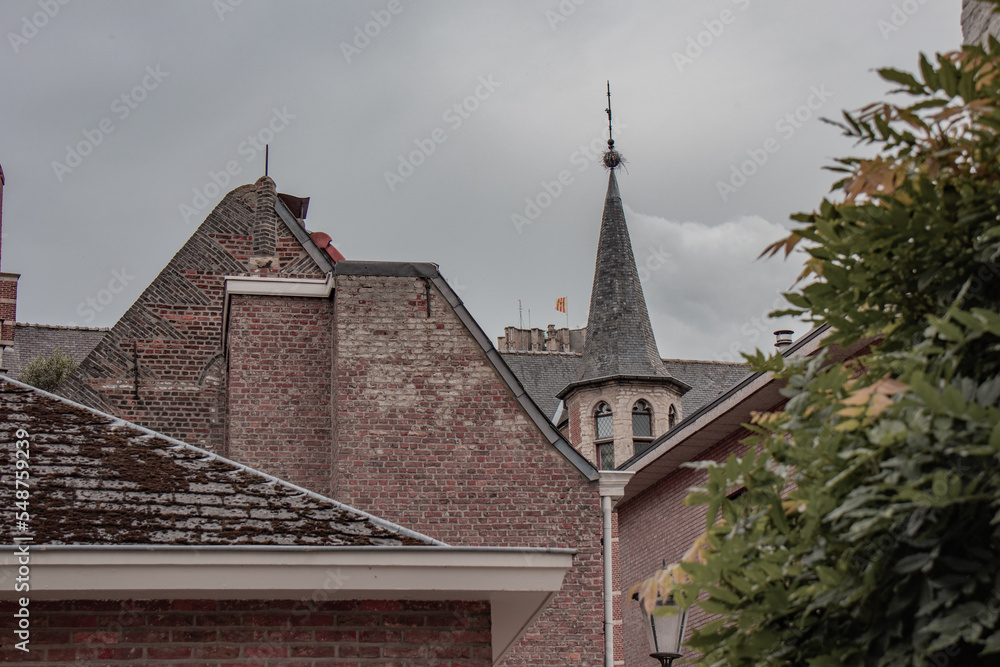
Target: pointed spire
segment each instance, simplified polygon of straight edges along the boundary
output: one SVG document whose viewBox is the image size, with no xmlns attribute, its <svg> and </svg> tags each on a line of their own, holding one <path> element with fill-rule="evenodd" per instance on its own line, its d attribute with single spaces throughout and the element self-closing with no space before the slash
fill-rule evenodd
<svg viewBox="0 0 1000 667">
<path fill-rule="evenodd" d="M 614 167 L 611 167 L 603 215 L 591 298 L 586 341 L 577 382 L 599 378 L 618 376 L 669 377 L 659 356 L 634 258 Z"/>
</svg>

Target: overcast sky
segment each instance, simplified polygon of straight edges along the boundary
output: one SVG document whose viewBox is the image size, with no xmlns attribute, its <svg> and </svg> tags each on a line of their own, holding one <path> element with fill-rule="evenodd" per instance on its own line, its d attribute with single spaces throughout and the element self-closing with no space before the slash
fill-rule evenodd
<svg viewBox="0 0 1000 667">
<path fill-rule="evenodd" d="M 951 50 L 960 43 L 960 0 L 713 0 L 700 2 L 599 0 L 506 0 L 499 2 L 382 0 L 355 2 L 232 0 L 197 1 L 3 0 L 0 10 L 4 39 L 0 47 L 0 162 L 5 170 L 2 270 L 20 273 L 18 322 L 112 326 L 228 190 L 257 179 L 265 168 L 258 141 L 271 141 L 270 174 L 281 192 L 312 198 L 306 225 L 329 233 L 348 259 L 435 261 L 491 338 L 518 321 L 519 298 L 525 325 L 565 325 L 554 300 L 567 296 L 571 327 L 585 324 L 607 173 L 593 157 L 606 138 L 605 81 L 611 80 L 617 146 L 629 162 L 619 181 L 657 342 L 664 357 L 730 359 L 741 349 L 771 345 L 774 323 L 762 321 L 800 270 L 796 262 L 754 261 L 763 248 L 790 228 L 789 213 L 815 208 L 835 178 L 821 167 L 856 150 L 834 128 L 817 120 L 883 98 L 888 88 L 872 70 L 886 65 L 915 70 L 919 53 Z"/>
</svg>

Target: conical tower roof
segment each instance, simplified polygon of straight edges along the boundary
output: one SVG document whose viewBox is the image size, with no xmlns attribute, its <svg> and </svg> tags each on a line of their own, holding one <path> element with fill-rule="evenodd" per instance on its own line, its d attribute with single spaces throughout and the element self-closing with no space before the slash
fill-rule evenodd
<svg viewBox="0 0 1000 667">
<path fill-rule="evenodd" d="M 586 342 L 576 383 L 617 376 L 670 378 L 659 356 L 635 262 L 615 172 L 612 167 L 604 208 L 589 313 Z"/>
</svg>

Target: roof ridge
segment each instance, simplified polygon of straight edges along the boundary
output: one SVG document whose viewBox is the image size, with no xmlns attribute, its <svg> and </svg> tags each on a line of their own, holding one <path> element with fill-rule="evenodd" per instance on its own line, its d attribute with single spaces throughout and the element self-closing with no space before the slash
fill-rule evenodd
<svg viewBox="0 0 1000 667">
<path fill-rule="evenodd" d="M 431 537 L 381 518 L 328 497 L 215 453 L 179 440 L 134 423 L 13 379 L 6 375 L 0 374 L 0 381 L 6 381 L 13 385 L 33 392 L 66 405 L 112 420 L 109 426 L 130 428 L 146 435 L 158 438 L 176 446 L 181 446 L 195 453 L 202 454 L 210 459 L 234 466 L 233 472 L 245 472 L 259 477 L 270 483 L 276 483 L 292 491 L 322 502 L 331 504 L 339 510 L 357 515 L 391 532 L 423 541 L 436 546 L 448 546 L 447 544 Z"/>
<path fill-rule="evenodd" d="M 532 350 L 513 350 L 509 351 L 499 350 L 497 351 L 504 355 L 511 355 L 518 354 L 542 356 L 553 356 L 574 357 L 579 358 L 583 356 L 583 352 L 567 352 L 542 350 L 538 351 Z"/>
<path fill-rule="evenodd" d="M 78 326 L 58 325 L 24 322 L 15 322 L 15 326 L 28 327 L 36 327 L 61 330 L 97 331 L 105 332 L 110 331 L 110 327 L 92 327 Z"/>
<path fill-rule="evenodd" d="M 713 360 L 686 359 L 678 358 L 667 358 L 665 357 L 660 359 L 664 362 L 700 363 L 707 364 L 730 366 L 747 366 L 747 362 L 736 362 Z"/>
</svg>

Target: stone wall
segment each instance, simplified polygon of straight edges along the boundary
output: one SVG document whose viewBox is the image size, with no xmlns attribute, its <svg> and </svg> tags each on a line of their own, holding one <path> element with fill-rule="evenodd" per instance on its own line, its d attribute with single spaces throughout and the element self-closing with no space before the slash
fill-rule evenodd
<svg viewBox="0 0 1000 667">
<path fill-rule="evenodd" d="M 600 402 L 607 402 L 612 409 L 614 430 L 615 466 L 619 466 L 635 454 L 632 427 L 632 408 L 638 400 L 645 400 L 652 408 L 652 432 L 656 438 L 668 430 L 670 406 L 676 408 L 678 421 L 683 418 L 680 393 L 664 383 L 644 382 L 640 380 L 624 381 L 611 381 L 579 388 L 567 396 L 567 408 L 569 416 L 569 440 L 586 458 L 599 467 L 596 440 L 596 426 L 593 413 Z"/>
</svg>

